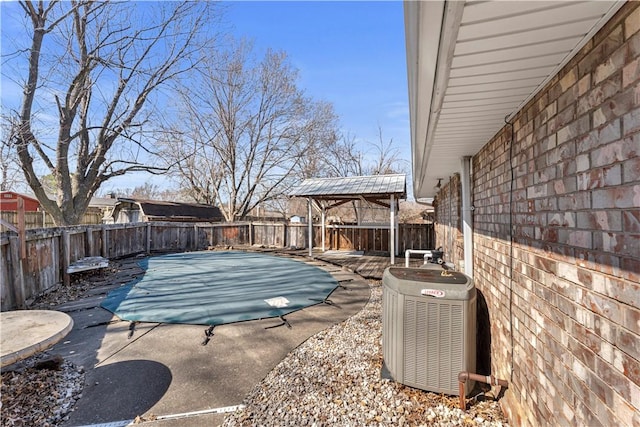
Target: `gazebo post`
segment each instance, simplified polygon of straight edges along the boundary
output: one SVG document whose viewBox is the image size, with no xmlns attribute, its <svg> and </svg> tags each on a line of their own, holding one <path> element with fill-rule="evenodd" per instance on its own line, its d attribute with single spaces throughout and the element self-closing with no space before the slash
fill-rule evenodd
<svg viewBox="0 0 640 427">
<path fill-rule="evenodd" d="M 309 257 L 313 257 L 313 235 L 312 212 L 312 206 L 313 200 L 310 196 L 308 199 L 308 253 Z"/>
<path fill-rule="evenodd" d="M 326 226 L 326 209 L 323 203 L 321 206 L 321 214 L 322 228 L 321 226 L 322 232 L 322 251 L 325 252 L 325 248 Z"/>
<path fill-rule="evenodd" d="M 390 233 L 389 237 L 390 257 L 391 265 L 394 265 L 395 261 L 395 196 L 391 193 L 390 200 Z"/>
</svg>

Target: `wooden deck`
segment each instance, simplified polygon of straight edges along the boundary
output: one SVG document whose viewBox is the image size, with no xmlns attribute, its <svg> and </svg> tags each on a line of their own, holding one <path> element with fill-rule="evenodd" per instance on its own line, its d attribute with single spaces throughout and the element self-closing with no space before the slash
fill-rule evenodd
<svg viewBox="0 0 640 427">
<path fill-rule="evenodd" d="M 378 253 L 366 253 L 362 255 L 353 255 L 353 251 L 324 251 L 314 249 L 313 254 L 313 258 L 335 265 L 342 267 L 361 276 L 366 279 L 377 280 L 381 280 L 385 269 L 391 265 L 389 255 Z M 242 248 L 246 250 L 284 254 L 292 256 L 308 257 L 308 250 L 272 249 L 261 249 L 255 248 Z M 423 261 L 421 258 L 412 258 L 410 261 L 410 266 L 415 267 L 422 265 Z M 405 266 L 405 261 L 404 256 L 396 256 L 395 262 L 394 266 Z"/>
<path fill-rule="evenodd" d="M 327 255 L 321 251 L 314 251 L 313 256 L 317 259 L 343 267 L 367 279 L 381 280 L 385 269 L 390 266 L 390 258 L 388 255 L 376 254 L 350 255 L 348 250 L 343 254 L 336 254 L 336 250 Z M 399 267 L 404 266 L 405 261 L 404 257 L 400 257 L 396 256 L 394 265 Z M 410 259 L 410 267 L 422 265 L 422 259 Z"/>
</svg>

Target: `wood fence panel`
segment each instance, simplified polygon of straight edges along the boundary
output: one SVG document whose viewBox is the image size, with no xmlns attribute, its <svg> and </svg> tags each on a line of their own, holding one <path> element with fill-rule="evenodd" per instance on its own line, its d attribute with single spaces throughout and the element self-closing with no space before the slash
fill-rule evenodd
<svg viewBox="0 0 640 427">
<path fill-rule="evenodd" d="M 162 223 L 158 224 L 154 224 L 151 228 L 151 252 L 183 251 L 189 249 L 193 234 L 193 227 L 169 223 Z"/>
<path fill-rule="evenodd" d="M 25 212 L 25 229 L 44 228 L 51 228 L 56 226 L 51 215 L 41 212 Z M 82 217 L 79 223 L 83 225 L 98 224 L 102 224 L 103 214 L 98 212 L 87 212 Z M 0 218 L 16 226 L 18 223 L 18 211 L 0 211 Z"/>
<path fill-rule="evenodd" d="M 308 224 L 290 224 L 287 228 L 287 246 L 295 248 L 306 248 L 308 239 Z"/>
<path fill-rule="evenodd" d="M 90 257 L 101 256 L 102 252 L 102 237 L 103 235 L 101 227 L 88 227 L 87 230 L 87 251 L 86 256 Z"/>
<path fill-rule="evenodd" d="M 253 243 L 269 247 L 285 247 L 286 231 L 286 224 L 280 223 L 259 223 L 253 225 Z"/>
<path fill-rule="evenodd" d="M 69 247 L 70 253 L 70 262 L 72 263 L 75 261 L 85 257 L 88 252 L 86 246 L 86 231 L 82 230 L 78 232 L 74 230 L 75 231 L 70 231 L 70 243 Z"/>
<path fill-rule="evenodd" d="M 19 264 L 18 260 L 14 260 L 11 253 L 11 246 L 9 238 L 3 237 L 0 243 L 0 255 L 2 258 L 3 266 L 0 270 L 0 309 L 3 311 L 9 310 L 18 306 L 14 293 L 16 287 L 14 269 L 18 268 Z"/>
<path fill-rule="evenodd" d="M 129 224 L 123 224 L 111 225 L 106 228 L 106 238 L 107 258 L 118 258 L 146 252 L 146 223 L 137 223 L 133 225 Z"/>
<path fill-rule="evenodd" d="M 60 244 L 61 232 L 47 234 L 44 236 L 28 236 L 26 240 L 27 259 L 23 263 L 23 277 L 25 293 L 23 299 L 28 300 L 56 286 L 62 280 L 62 269 L 61 248 Z"/>
<path fill-rule="evenodd" d="M 433 224 L 402 224 L 399 231 L 399 251 L 403 252 L 408 249 L 435 249 L 435 233 Z"/>
<path fill-rule="evenodd" d="M 199 248 L 205 248 L 208 246 L 234 246 L 249 245 L 249 231 L 250 225 L 247 223 L 239 223 L 235 224 L 222 224 L 198 225 L 199 232 L 204 236 L 199 239 Z"/>
</svg>

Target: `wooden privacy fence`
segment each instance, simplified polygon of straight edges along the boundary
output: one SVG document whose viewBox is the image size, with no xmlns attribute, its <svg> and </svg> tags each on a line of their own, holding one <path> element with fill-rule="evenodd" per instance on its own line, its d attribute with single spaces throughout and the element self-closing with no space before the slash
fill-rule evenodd
<svg viewBox="0 0 640 427">
<path fill-rule="evenodd" d="M 258 245 L 269 247 L 284 247 L 307 248 L 308 224 L 259 223 L 200 224 L 167 222 L 150 222 L 126 224 L 92 225 L 26 230 L 23 248 L 17 233 L 4 231 L 0 237 L 0 253 L 2 265 L 0 272 L 0 307 L 2 311 L 25 307 L 30 300 L 64 282 L 69 283 L 68 266 L 82 258 L 100 256 L 111 259 L 146 253 L 176 252 L 206 249 L 210 247 Z M 369 251 L 388 251 L 389 227 L 332 227 L 327 228 L 325 249 L 355 249 Z M 433 249 L 433 227 L 429 224 L 400 224 L 399 229 L 399 254 L 406 249 Z M 322 243 L 321 226 L 314 226 L 313 235 L 314 247 L 320 247 Z"/>
<path fill-rule="evenodd" d="M 52 216 L 44 212 L 24 212 L 25 224 L 25 228 L 29 229 L 38 228 L 54 227 L 55 225 Z M 81 224 L 102 224 L 103 216 L 102 212 L 86 212 L 81 219 Z M 0 212 L 0 218 L 5 221 L 16 226 L 18 225 L 18 211 L 4 211 L 4 210 Z M 6 231 L 3 226 L 1 231 Z"/>
</svg>

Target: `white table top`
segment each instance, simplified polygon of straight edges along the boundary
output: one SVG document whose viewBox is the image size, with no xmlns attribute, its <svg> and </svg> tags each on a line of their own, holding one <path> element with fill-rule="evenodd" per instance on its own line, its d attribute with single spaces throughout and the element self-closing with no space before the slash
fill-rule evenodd
<svg viewBox="0 0 640 427">
<path fill-rule="evenodd" d="M 73 321 L 70 316 L 62 312 L 45 310 L 15 310 L 17 311 L 0 312 L 0 366 L 4 367 L 43 351 L 51 347 L 67 335 L 73 327 Z"/>
</svg>

